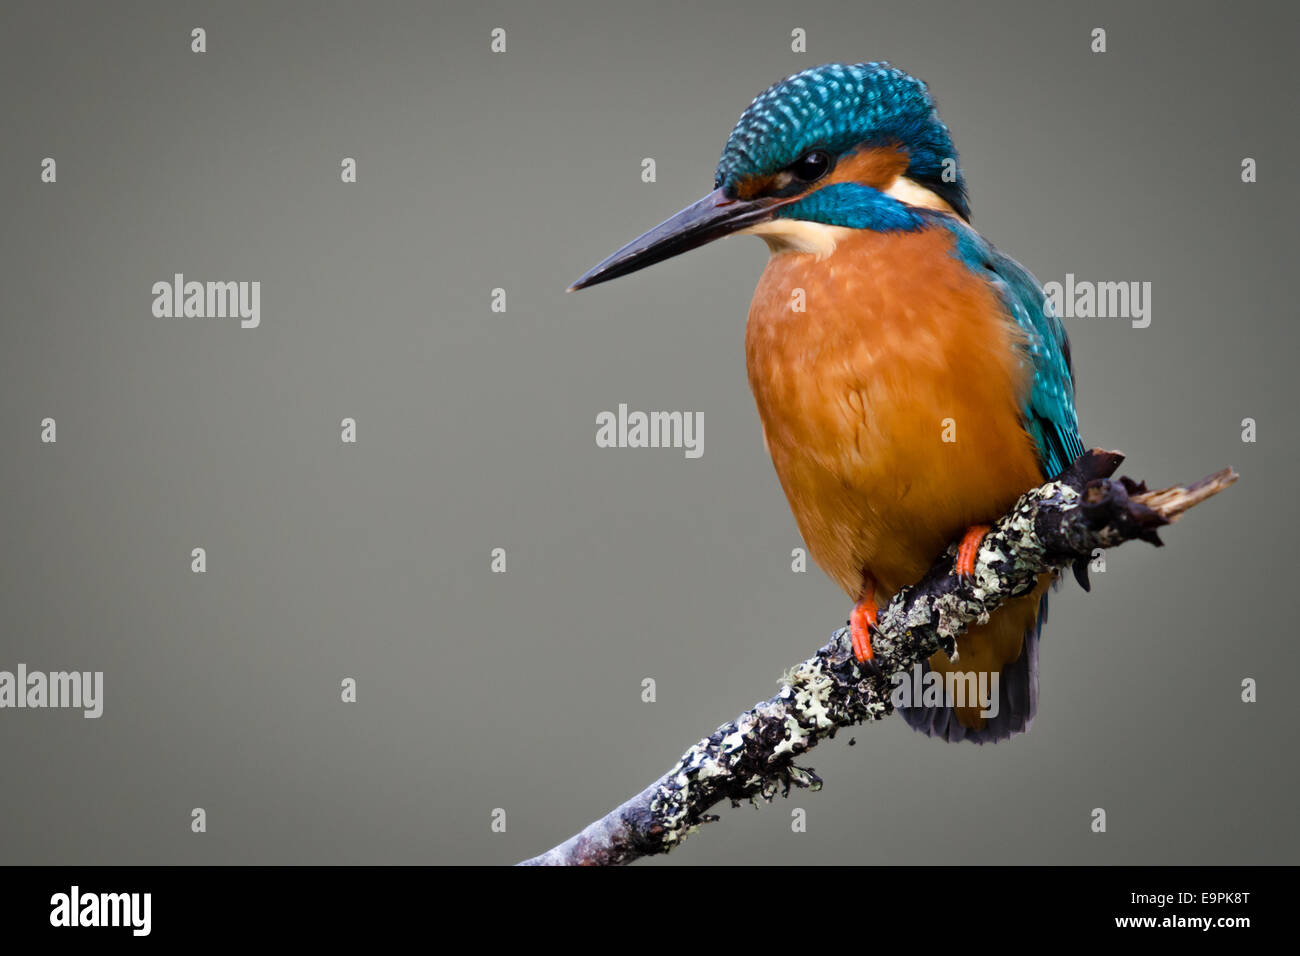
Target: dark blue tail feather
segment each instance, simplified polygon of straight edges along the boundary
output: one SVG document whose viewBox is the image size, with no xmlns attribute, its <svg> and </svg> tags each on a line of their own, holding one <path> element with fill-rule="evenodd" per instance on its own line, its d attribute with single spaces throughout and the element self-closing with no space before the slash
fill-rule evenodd
<svg viewBox="0 0 1300 956">
<path fill-rule="evenodd" d="M 1038 648 L 1041 631 L 1047 619 L 1048 599 L 1045 593 L 1041 600 L 1036 621 L 1026 632 L 1019 658 L 1003 669 L 999 681 L 999 706 L 997 715 L 986 719 L 984 728 L 978 729 L 969 728 L 959 723 L 952 707 L 899 707 L 898 712 L 912 729 L 949 742 L 968 741 L 979 744 L 1001 741 L 1029 730 L 1037 709 L 1038 685 Z M 930 670 L 928 662 L 923 662 L 923 673 Z"/>
</svg>

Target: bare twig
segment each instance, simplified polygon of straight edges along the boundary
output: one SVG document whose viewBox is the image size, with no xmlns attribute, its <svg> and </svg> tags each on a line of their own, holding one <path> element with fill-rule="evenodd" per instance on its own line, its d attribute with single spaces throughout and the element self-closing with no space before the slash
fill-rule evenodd
<svg viewBox="0 0 1300 956">
<path fill-rule="evenodd" d="M 1136 537 L 1160 546 L 1157 530 L 1237 480 L 1236 472 L 1227 468 L 1196 483 L 1152 492 L 1127 478 L 1110 479 L 1124 456 L 1095 449 L 1085 453 L 1052 482 L 1026 493 L 983 539 L 973 576 L 963 579 L 952 572 L 957 545 L 950 546 L 920 582 L 899 592 L 880 613 L 873 637 L 874 667 L 856 662 L 845 627 L 813 656 L 793 668 L 779 692 L 693 746 L 666 775 L 573 837 L 523 865 L 622 865 L 647 855 L 669 852 L 701 824 L 718 818 L 708 812 L 722 800 L 770 799 L 795 787 L 820 788 L 821 781 L 812 770 L 795 766 L 795 759 L 838 730 L 891 714 L 891 676 L 920 662 L 941 648 L 952 654 L 956 636 L 1008 600 L 1031 591 L 1041 574 L 1071 566 L 1086 589 L 1086 564 L 1095 549 L 1114 547 Z"/>
</svg>

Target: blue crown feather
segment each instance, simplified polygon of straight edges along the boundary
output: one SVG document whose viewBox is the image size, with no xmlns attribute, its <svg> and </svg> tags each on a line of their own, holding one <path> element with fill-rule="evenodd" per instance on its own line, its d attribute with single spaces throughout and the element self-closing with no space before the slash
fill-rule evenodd
<svg viewBox="0 0 1300 956">
<path fill-rule="evenodd" d="M 742 114 L 725 145 L 715 176 L 715 185 L 733 194 L 739 184 L 748 178 L 776 173 L 816 146 L 838 156 L 861 144 L 898 144 L 906 150 L 909 157 L 907 175 L 945 199 L 964 218 L 969 219 L 964 180 L 956 164 L 956 154 L 949 131 L 938 116 L 924 82 L 884 62 L 858 64 L 829 64 L 802 71 L 772 86 L 757 97 Z M 945 160 L 950 160 L 950 182 L 944 179 Z"/>
</svg>

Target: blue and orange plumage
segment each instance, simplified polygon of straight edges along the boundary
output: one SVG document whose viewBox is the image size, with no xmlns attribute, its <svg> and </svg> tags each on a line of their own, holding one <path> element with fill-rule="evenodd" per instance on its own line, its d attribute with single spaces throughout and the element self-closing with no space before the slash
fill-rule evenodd
<svg viewBox="0 0 1300 956">
<path fill-rule="evenodd" d="M 922 82 L 884 63 L 822 66 L 790 77 L 761 94 L 743 114 L 724 147 L 713 193 L 605 260 L 575 286 L 593 285 L 733 232 L 760 235 L 772 252 L 753 298 L 746 334 L 747 368 L 769 452 L 809 552 L 855 602 L 855 649 L 870 654 L 866 630 L 877 602 L 918 579 L 948 544 L 966 534 L 960 561 L 970 560 L 983 526 L 1001 516 L 1021 493 L 1055 475 L 1081 453 L 1068 342 L 1033 276 L 974 232 L 953 145 Z M 1046 612 L 1046 577 L 1033 593 L 1010 602 L 958 639 L 956 662 L 940 651 L 929 662 L 930 668 L 1001 675 L 998 716 L 984 720 L 976 708 L 912 707 L 902 713 L 912 727 L 947 740 L 995 741 L 1027 729 L 1037 706 L 1037 638 Z"/>
</svg>

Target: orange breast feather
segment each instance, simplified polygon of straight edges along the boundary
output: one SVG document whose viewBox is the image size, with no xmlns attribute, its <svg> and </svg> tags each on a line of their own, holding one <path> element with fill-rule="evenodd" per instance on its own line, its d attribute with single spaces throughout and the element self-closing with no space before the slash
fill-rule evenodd
<svg viewBox="0 0 1300 956">
<path fill-rule="evenodd" d="M 753 298 L 746 335 L 748 373 L 771 456 L 800 530 L 814 558 L 851 598 L 857 599 L 867 572 L 876 580 L 880 601 L 919 578 L 937 555 L 971 525 L 997 520 L 1020 494 L 1043 481 L 1031 438 L 1021 425 L 1019 411 L 1030 380 L 1014 349 L 1016 327 L 1004 318 L 997 294 L 952 255 L 952 235 L 942 228 L 891 234 L 846 229 L 832 254 L 821 260 L 811 253 L 783 252 L 772 255 Z M 1013 660 L 1037 602 L 1021 599 L 1001 612 L 1006 654 Z M 960 643 L 963 657 L 973 641 Z"/>
</svg>

